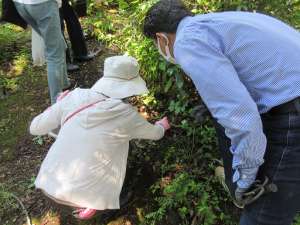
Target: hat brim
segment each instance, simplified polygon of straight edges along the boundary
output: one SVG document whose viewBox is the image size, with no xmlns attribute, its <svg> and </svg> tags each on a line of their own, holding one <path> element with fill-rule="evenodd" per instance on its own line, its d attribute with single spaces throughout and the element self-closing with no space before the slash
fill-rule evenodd
<svg viewBox="0 0 300 225">
<path fill-rule="evenodd" d="M 145 81 L 139 76 L 129 81 L 125 80 L 117 79 L 109 77 L 103 77 L 97 81 L 93 87 L 91 89 L 97 92 L 99 92 L 112 98 L 125 98 L 131 96 L 145 94 L 149 93 L 149 90 L 147 89 Z"/>
</svg>

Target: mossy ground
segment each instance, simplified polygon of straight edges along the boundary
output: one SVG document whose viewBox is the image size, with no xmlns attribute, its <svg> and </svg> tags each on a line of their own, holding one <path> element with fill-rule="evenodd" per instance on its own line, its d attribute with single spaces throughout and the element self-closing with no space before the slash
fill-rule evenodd
<svg viewBox="0 0 300 225">
<path fill-rule="evenodd" d="M 47 81 L 45 72 L 38 69 L 35 70 L 35 66 L 21 72 L 18 76 L 18 80 L 14 88 L 5 95 L 5 98 L 0 101 L 0 116 L 1 120 L 0 129 L 0 149 L 2 149 L 0 159 L 2 161 L 13 158 L 15 150 L 23 136 L 28 134 L 28 128 L 32 118 L 41 112 L 49 104 L 49 100 L 47 88 Z"/>
</svg>

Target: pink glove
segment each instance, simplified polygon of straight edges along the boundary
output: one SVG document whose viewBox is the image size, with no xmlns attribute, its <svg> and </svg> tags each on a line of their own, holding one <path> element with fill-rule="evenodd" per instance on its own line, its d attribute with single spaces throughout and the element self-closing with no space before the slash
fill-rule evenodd
<svg viewBox="0 0 300 225">
<path fill-rule="evenodd" d="M 167 117 L 165 117 L 161 120 L 156 122 L 155 125 L 159 125 L 158 124 L 163 126 L 165 131 L 169 129 L 170 127 L 170 125 L 169 125 Z"/>
<path fill-rule="evenodd" d="M 68 95 L 70 91 L 68 90 L 64 92 L 57 98 L 57 99 L 55 104 L 62 100 L 64 97 Z M 46 110 L 50 110 L 52 106 L 51 106 L 46 109 Z"/>
</svg>

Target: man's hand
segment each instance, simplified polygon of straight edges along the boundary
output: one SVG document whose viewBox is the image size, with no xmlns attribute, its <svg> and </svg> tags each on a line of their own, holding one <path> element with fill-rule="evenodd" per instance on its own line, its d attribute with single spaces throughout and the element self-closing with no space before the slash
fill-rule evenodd
<svg viewBox="0 0 300 225">
<path fill-rule="evenodd" d="M 248 191 L 249 188 L 245 188 L 237 187 L 235 191 L 235 199 L 236 199 L 238 203 L 243 204 L 244 204 L 251 200 L 252 199 L 252 195 L 248 196 L 244 197 L 246 196 L 242 196 Z"/>
<path fill-rule="evenodd" d="M 229 192 L 230 195 L 235 205 L 240 208 L 243 208 L 243 205 L 250 201 L 253 197 L 253 195 L 244 196 L 245 192 L 246 194 L 247 192 L 251 186 L 246 188 L 244 188 L 238 187 L 237 182 L 233 182 L 233 178 L 232 178 L 228 181 L 227 185 Z"/>
<path fill-rule="evenodd" d="M 193 117 L 194 116 L 197 121 L 201 123 L 204 122 L 204 121 L 208 115 L 210 113 L 208 108 L 207 107 L 204 102 L 200 104 L 196 106 L 195 106 L 190 114 L 190 117 Z"/>
</svg>

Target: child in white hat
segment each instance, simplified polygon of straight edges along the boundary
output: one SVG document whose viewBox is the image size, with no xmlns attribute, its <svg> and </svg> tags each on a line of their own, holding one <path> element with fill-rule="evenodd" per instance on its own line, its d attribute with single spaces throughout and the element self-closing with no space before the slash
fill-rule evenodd
<svg viewBox="0 0 300 225">
<path fill-rule="evenodd" d="M 64 94 L 60 101 L 34 119 L 31 124 L 30 131 L 32 135 L 44 135 L 61 125 L 62 126 L 56 139 L 43 162 L 35 182 L 36 187 L 41 189 L 48 201 L 58 208 L 70 214 L 75 211 L 79 218 L 91 218 L 99 217 L 103 220 L 130 201 L 132 194 L 131 188 L 121 189 L 124 181 L 130 140 L 137 138 L 158 140 L 163 137 L 164 133 L 169 127 L 167 118 L 157 122 L 155 126 L 151 124 L 130 105 L 126 103 L 132 96 L 149 93 L 145 83 L 139 75 L 138 63 L 134 58 L 122 56 L 106 58 L 104 66 L 104 76 L 90 89 L 83 89 L 77 88 L 68 94 Z"/>
</svg>

